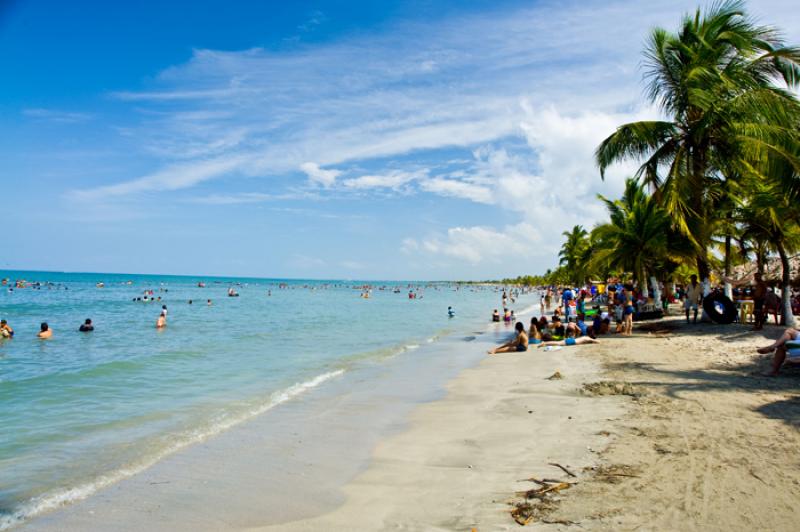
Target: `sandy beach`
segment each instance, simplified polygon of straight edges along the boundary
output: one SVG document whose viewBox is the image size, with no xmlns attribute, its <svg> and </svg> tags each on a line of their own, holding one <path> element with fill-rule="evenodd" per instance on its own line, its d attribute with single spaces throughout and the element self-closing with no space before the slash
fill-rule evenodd
<svg viewBox="0 0 800 532">
<path fill-rule="evenodd" d="M 271 449 L 254 446 L 253 423 L 205 443 L 202 448 L 216 450 L 214 462 L 199 465 L 189 450 L 129 481 L 140 486 L 138 490 L 123 485 L 27 524 L 26 530 L 100 530 L 109 528 L 163 530 L 513 530 L 522 522 L 544 529 L 643 530 L 795 530 L 800 511 L 795 504 L 800 495 L 798 370 L 789 370 L 776 380 L 759 376 L 769 357 L 754 352 L 769 337 L 777 336 L 781 329 L 770 325 L 763 333 L 752 333 L 742 326 L 687 325 L 677 316 L 639 329 L 632 338 L 608 336 L 597 345 L 487 357 L 449 382 L 443 399 L 422 404 L 407 413 L 407 424 L 393 434 L 375 443 L 368 464 L 353 476 L 331 473 L 323 486 L 299 483 L 286 476 L 286 492 L 261 491 L 252 470 L 269 475 L 260 462 Z M 342 442 L 331 442 L 331 453 L 323 458 L 334 469 Z M 490 343 L 485 339 L 464 344 L 464 349 L 485 349 Z M 232 467 L 227 467 L 231 454 L 240 454 Z"/>
<path fill-rule="evenodd" d="M 769 357 L 755 354 L 754 348 L 783 329 L 770 326 L 762 333 L 753 333 L 743 326 L 686 325 L 681 317 L 655 324 L 651 332 L 640 332 L 631 338 L 605 337 L 602 344 L 553 352 L 491 358 L 452 382 L 446 400 L 421 407 L 414 415 L 411 430 L 378 446 L 371 468 L 346 487 L 347 503 L 331 514 L 269 530 L 386 530 L 504 530 L 518 528 L 510 512 L 526 498 L 514 493 L 540 487 L 518 480 L 531 477 L 569 482 L 569 488 L 552 497 L 531 498 L 536 515 L 528 525 L 566 529 L 573 525 L 595 530 L 796 530 L 800 509 L 795 505 L 800 495 L 798 371 L 790 369 L 777 379 L 760 377 Z M 593 389 L 601 395 L 578 391 L 597 377 L 589 370 L 595 362 L 604 365 L 601 381 L 617 384 Z M 564 380 L 547 382 L 544 367 L 560 370 Z M 566 475 L 550 463 L 562 464 L 577 476 Z"/>
</svg>

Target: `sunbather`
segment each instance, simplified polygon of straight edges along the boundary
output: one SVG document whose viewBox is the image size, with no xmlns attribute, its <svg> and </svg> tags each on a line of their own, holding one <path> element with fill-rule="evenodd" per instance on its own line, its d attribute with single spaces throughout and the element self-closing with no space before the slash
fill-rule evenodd
<svg viewBox="0 0 800 532">
<path fill-rule="evenodd" d="M 757 353 L 766 354 L 774 351 L 771 367 L 771 370 L 763 375 L 767 376 L 778 376 L 781 367 L 787 358 L 787 353 L 790 347 L 786 343 L 800 343 L 800 330 L 789 328 L 771 345 L 757 349 Z M 800 351 L 800 345 L 796 348 Z"/>
<path fill-rule="evenodd" d="M 571 346 L 587 344 L 599 343 L 598 341 L 588 336 L 583 336 L 576 338 L 573 336 L 569 336 L 563 340 L 542 342 L 538 347 L 553 346 Z"/>
</svg>

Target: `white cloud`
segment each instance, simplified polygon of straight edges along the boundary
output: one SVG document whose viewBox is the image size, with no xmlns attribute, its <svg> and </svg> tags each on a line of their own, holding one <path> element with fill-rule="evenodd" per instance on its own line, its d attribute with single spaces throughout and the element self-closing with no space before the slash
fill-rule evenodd
<svg viewBox="0 0 800 532">
<path fill-rule="evenodd" d="M 78 199 L 89 199 L 93 200 L 150 191 L 166 191 L 187 188 L 211 179 L 223 173 L 235 172 L 241 170 L 248 160 L 246 156 L 233 155 L 235 156 L 224 156 L 212 159 L 176 164 L 154 173 L 134 180 L 92 189 L 73 191 L 72 196 Z"/>
<path fill-rule="evenodd" d="M 300 165 L 300 169 L 308 176 L 310 182 L 319 184 L 325 187 L 329 187 L 333 185 L 336 179 L 341 173 L 340 171 L 332 169 L 323 169 L 317 164 L 313 162 L 306 162 Z"/>
<path fill-rule="evenodd" d="M 456 197 L 470 200 L 475 202 L 491 204 L 493 201 L 491 190 L 487 187 L 455 179 L 446 179 L 438 177 L 421 182 L 420 186 L 422 190 L 440 195 Z"/>
<path fill-rule="evenodd" d="M 363 190 L 372 189 L 398 189 L 404 185 L 416 180 L 423 178 L 427 175 L 427 170 L 409 172 L 407 171 L 396 170 L 381 174 L 365 175 L 358 177 L 344 180 L 342 183 L 346 188 Z"/>
<path fill-rule="evenodd" d="M 605 216 L 595 194 L 619 195 L 624 178 L 634 170 L 635 164 L 613 167 L 603 183 L 594 164 L 593 150 L 618 124 L 657 116 L 643 104 L 640 64 L 643 41 L 653 25 L 675 28 L 683 12 L 694 9 L 696 0 L 648 0 L 635 5 L 621 0 L 586 2 L 539 2 L 512 9 L 496 9 L 430 21 L 383 26 L 380 33 L 362 33 L 336 41 L 275 50 L 257 48 L 237 51 L 195 50 L 188 62 L 164 70 L 144 90 L 113 93 L 120 102 L 134 102 L 142 120 L 121 129 L 155 160 L 152 171 L 134 178 L 113 177 L 114 183 L 75 193 L 74 197 L 94 199 L 156 191 L 177 191 L 215 180 L 245 178 L 290 180 L 302 169 L 315 192 L 334 198 L 344 194 L 428 193 L 493 206 L 504 213 L 502 221 L 475 220 L 434 234 L 410 235 L 400 245 L 405 252 L 449 264 L 494 264 L 512 255 L 540 262 L 532 269 L 549 268 L 562 239 L 561 232 L 578 223 L 588 227 Z M 763 15 L 764 21 L 782 24 L 792 42 L 800 38 L 800 15 L 782 2 L 766 1 L 748 6 L 758 15 L 785 13 L 782 21 Z M 266 194 L 207 195 L 206 203 L 228 204 L 267 201 Z M 450 148 L 474 151 L 468 160 Z"/>
<path fill-rule="evenodd" d="M 65 123 L 69 124 L 83 122 L 93 119 L 93 115 L 88 113 L 50 109 L 40 108 L 29 108 L 22 111 L 23 115 L 29 118 L 58 123 Z"/>
<path fill-rule="evenodd" d="M 498 263 L 505 261 L 517 261 L 539 255 L 540 251 L 537 246 L 541 239 L 539 231 L 527 222 L 515 225 L 507 226 L 500 230 L 482 226 L 448 228 L 446 235 L 434 235 L 426 238 L 419 242 L 411 237 L 404 240 L 402 251 L 408 254 L 416 254 L 420 249 L 426 252 L 443 255 L 474 264 L 483 262 Z"/>
<path fill-rule="evenodd" d="M 629 113 L 584 112 L 570 115 L 562 114 L 553 105 L 539 111 L 523 100 L 524 115 L 520 117 L 519 127 L 532 151 L 511 153 L 506 149 L 486 145 L 473 150 L 474 160 L 466 170 L 451 174 L 451 179 L 434 178 L 420 183 L 422 190 L 443 195 L 452 195 L 475 202 L 495 205 L 500 209 L 517 213 L 520 223 L 499 228 L 483 226 L 455 227 L 443 234 L 425 237 L 419 242 L 413 238 L 406 238 L 401 247 L 404 251 L 457 258 L 474 263 L 496 263 L 508 250 L 521 258 L 548 257 L 552 263 L 563 240 L 562 231 L 579 224 L 589 228 L 606 218 L 605 210 L 596 199 L 598 192 L 613 197 L 621 192 L 625 177 L 632 174 L 636 166 L 631 164 L 614 167 L 608 173 L 605 181 L 601 181 L 594 159 L 594 151 L 597 145 L 621 123 L 655 117 L 653 110 L 644 109 Z"/>
<path fill-rule="evenodd" d="M 163 71 L 148 90 L 113 93 L 117 99 L 139 103 L 143 119 L 132 135 L 146 150 L 162 159 L 162 167 L 144 176 L 103 188 L 123 193 L 189 188 L 201 181 L 237 176 L 265 177 L 290 173 L 309 161 L 323 168 L 356 164 L 369 159 L 398 156 L 447 147 L 470 147 L 519 134 L 520 97 L 539 102 L 559 101 L 559 108 L 569 113 L 586 107 L 587 101 L 606 109 L 630 104 L 638 76 L 618 69 L 637 63 L 641 35 L 621 34 L 610 40 L 606 27 L 613 27 L 620 15 L 620 3 L 576 10 L 567 17 L 554 5 L 469 15 L 427 23 L 402 24 L 376 35 L 364 34 L 337 42 L 277 52 L 258 48 L 240 51 L 195 50 L 190 61 Z M 174 167 L 178 160 L 206 159 L 235 153 L 247 159 L 233 169 L 220 165 L 200 181 L 180 175 L 197 169 Z M 336 176 L 326 174 L 317 183 L 332 183 Z M 645 17 L 653 20 L 654 9 Z"/>
</svg>

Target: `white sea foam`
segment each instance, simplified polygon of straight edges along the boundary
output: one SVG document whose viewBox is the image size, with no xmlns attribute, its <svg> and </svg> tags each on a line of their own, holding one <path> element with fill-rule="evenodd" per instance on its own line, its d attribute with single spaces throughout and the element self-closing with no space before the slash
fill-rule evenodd
<svg viewBox="0 0 800 532">
<path fill-rule="evenodd" d="M 143 461 L 116 470 L 100 476 L 89 482 L 77 486 L 52 491 L 32 499 L 17 509 L 11 514 L 0 516 L 0 531 L 6 530 L 37 515 L 86 498 L 99 490 L 143 471 L 167 456 L 191 445 L 205 440 L 267 411 L 300 395 L 309 390 L 318 386 L 331 379 L 343 374 L 346 370 L 340 369 L 318 375 L 311 379 L 272 393 L 267 401 L 235 415 L 225 417 L 205 427 L 180 433 L 172 444 L 160 450 Z"/>
<path fill-rule="evenodd" d="M 409 345 L 405 345 L 404 348 L 406 350 L 412 350 L 417 349 L 421 346 L 417 344 L 407 344 Z"/>
</svg>

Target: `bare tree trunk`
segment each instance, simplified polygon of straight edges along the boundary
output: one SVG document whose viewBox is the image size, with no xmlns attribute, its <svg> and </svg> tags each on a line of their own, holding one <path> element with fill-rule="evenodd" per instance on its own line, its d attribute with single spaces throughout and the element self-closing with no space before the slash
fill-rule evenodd
<svg viewBox="0 0 800 532">
<path fill-rule="evenodd" d="M 659 308 L 661 304 L 661 291 L 657 280 L 655 276 L 651 276 L 650 281 L 652 288 L 653 294 L 654 304 Z"/>
<path fill-rule="evenodd" d="M 791 298 L 790 273 L 790 265 L 788 257 L 781 242 L 776 245 L 780 257 L 782 268 L 782 323 L 788 327 L 796 327 L 796 321 L 792 311 Z"/>
<path fill-rule="evenodd" d="M 725 241 L 725 250 L 724 267 L 725 277 L 729 278 L 731 274 L 730 270 L 731 240 L 731 236 L 726 234 Z M 726 281 L 724 284 L 724 292 L 726 297 L 733 300 L 732 287 L 731 283 Z"/>
</svg>

